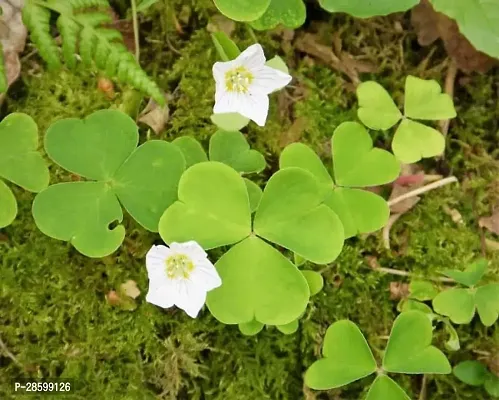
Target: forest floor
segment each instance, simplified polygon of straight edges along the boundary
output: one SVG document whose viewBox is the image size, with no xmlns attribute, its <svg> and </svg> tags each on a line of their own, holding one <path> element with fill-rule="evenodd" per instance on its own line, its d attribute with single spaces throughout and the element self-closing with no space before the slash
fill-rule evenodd
<svg viewBox="0 0 499 400">
<path fill-rule="evenodd" d="M 384 248 L 381 232 L 348 240 L 339 258 L 328 267 L 308 266 L 323 271 L 325 289 L 312 299 L 297 333 L 285 336 L 275 329 L 265 329 L 255 337 L 242 336 L 237 327 L 221 325 L 206 311 L 195 321 L 177 310 L 163 310 L 145 302 L 147 282 L 144 255 L 159 236 L 142 231 L 129 217 L 125 220 L 127 239 L 113 256 L 92 260 L 81 255 L 68 244 L 46 237 L 35 227 L 30 210 L 33 195 L 18 189 L 19 215 L 13 224 L 0 232 L 0 399 L 13 399 L 12 384 L 20 376 L 72 378 L 79 385 L 74 399 L 284 400 L 315 399 L 359 400 L 366 385 L 358 382 L 340 390 L 314 393 L 303 386 L 303 373 L 319 355 L 324 332 L 330 323 L 346 317 L 358 324 L 375 350 L 383 348 L 397 312 L 392 283 L 409 283 L 409 278 L 373 270 L 373 264 L 423 277 L 434 276 L 443 268 L 461 267 L 484 253 L 491 262 L 490 275 L 499 274 L 499 251 L 493 249 L 497 237 L 479 228 L 478 218 L 490 215 L 499 203 L 498 153 L 499 125 L 499 70 L 483 74 L 458 74 L 453 92 L 458 117 L 450 122 L 445 158 L 422 163 L 426 174 L 454 175 L 460 181 L 422 195 L 419 203 L 396 222 L 390 232 L 391 250 Z M 440 43 L 420 48 L 407 15 L 361 20 L 309 10 L 309 22 L 298 31 L 251 32 L 239 23 L 232 35 L 242 49 L 256 40 L 264 46 L 268 59 L 277 54 L 284 58 L 294 78 L 292 85 L 272 99 L 269 121 L 264 129 L 252 124 L 244 130 L 253 147 L 263 152 L 270 164 L 264 175 L 275 170 L 279 154 L 285 145 L 297 140 L 308 144 L 328 162 L 330 136 L 340 122 L 356 119 L 356 101 L 353 78 L 313 53 L 324 48 L 298 44 L 306 38 L 344 55 L 341 66 L 361 70 L 360 80 L 377 79 L 400 103 L 407 74 L 444 83 L 450 63 Z M 211 68 L 217 57 L 207 26 L 215 24 L 212 0 L 177 0 L 168 6 L 161 5 L 141 20 L 141 64 L 170 96 L 168 120 L 162 134 L 150 136 L 170 140 L 180 135 L 192 135 L 205 144 L 216 129 L 209 118 L 212 113 L 214 90 Z M 36 55 L 25 58 L 21 78 L 12 88 L 1 112 L 27 112 L 39 124 L 41 135 L 54 120 L 69 117 L 83 117 L 97 110 L 125 103 L 127 90 L 118 91 L 113 100 L 97 88 L 98 75 L 81 68 L 76 71 L 48 72 Z M 499 330 L 495 327 L 486 328 L 477 321 L 457 327 L 462 350 L 448 354 L 451 363 L 499 352 Z M 483 389 L 463 385 L 453 376 L 428 376 L 426 399 L 486 399 Z M 105 296 L 128 280 L 134 280 L 141 291 L 135 311 L 109 306 Z M 413 400 L 419 397 L 423 380 L 418 376 L 399 380 Z M 374 136 L 379 146 L 389 147 L 391 133 Z M 446 334 L 437 327 L 435 340 L 442 349 Z M 142 125 L 141 140 L 146 140 L 147 126 Z"/>
</svg>

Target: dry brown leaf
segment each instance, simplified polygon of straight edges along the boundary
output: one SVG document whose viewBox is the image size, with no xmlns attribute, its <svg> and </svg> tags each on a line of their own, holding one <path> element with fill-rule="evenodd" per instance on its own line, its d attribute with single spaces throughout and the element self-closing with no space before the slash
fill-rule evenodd
<svg viewBox="0 0 499 400">
<path fill-rule="evenodd" d="M 436 12 L 427 0 L 422 0 L 420 4 L 413 8 L 411 12 L 411 21 L 416 31 L 420 45 L 426 46 L 441 38 L 448 54 L 456 63 L 458 68 L 466 72 L 476 71 L 481 72 L 486 72 L 495 65 L 497 61 L 483 53 L 476 50 L 471 44 L 459 31 L 457 23 L 443 14 Z"/>
<path fill-rule="evenodd" d="M 127 296 L 133 299 L 135 299 L 139 296 L 141 292 L 138 288 L 137 283 L 133 280 L 129 280 L 124 283 L 120 285 L 121 292 Z"/>
<path fill-rule="evenodd" d="M 2 10 L 2 14 L 0 17 L 0 41 L 3 49 L 5 66 L 7 81 L 7 86 L 9 86 L 20 77 L 21 65 L 19 55 L 24 49 L 27 36 L 27 31 L 22 21 L 21 9 L 23 5 L 23 0 L 0 0 L 0 7 Z M 0 103 L 5 99 L 5 93 L 0 95 Z"/>
<path fill-rule="evenodd" d="M 484 217 L 480 218 L 478 223 L 480 227 L 484 228 L 491 232 L 496 234 L 499 235 L 499 209 L 494 211 L 492 215 L 488 217 Z"/>
<path fill-rule="evenodd" d="M 207 28 L 208 32 L 212 33 L 219 32 L 219 31 L 225 33 L 229 38 L 236 29 L 236 25 L 234 21 L 220 14 L 216 14 L 211 18 L 209 23 L 207 24 Z"/>
<path fill-rule="evenodd" d="M 160 106 L 151 98 L 149 102 L 145 108 L 140 115 L 138 121 L 143 123 L 150 127 L 157 135 L 162 132 L 169 118 L 169 108 L 166 102 L 165 106 Z"/>
<path fill-rule="evenodd" d="M 405 283 L 392 281 L 389 286 L 390 294 L 390 300 L 399 300 L 405 298 L 409 295 L 409 284 Z"/>
<path fill-rule="evenodd" d="M 304 117 L 298 117 L 293 123 L 289 129 L 280 136 L 280 142 L 279 142 L 281 149 L 292 143 L 299 142 L 305 130 L 308 125 L 308 120 Z"/>
<path fill-rule="evenodd" d="M 424 185 L 424 173 L 416 165 L 403 165 L 401 175 L 395 182 L 390 196 L 389 201 Z M 419 196 L 415 196 L 402 201 L 391 206 L 390 209 L 393 214 L 402 214 L 407 212 L 415 206 L 419 202 L 420 198 Z"/>
<path fill-rule="evenodd" d="M 451 208 L 450 208 L 446 205 L 443 206 L 443 211 L 448 215 L 451 217 L 452 221 L 456 223 L 461 225 L 464 224 L 464 221 L 462 216 L 458 210 Z"/>
<path fill-rule="evenodd" d="M 488 250 L 495 251 L 499 251 L 499 242 L 485 238 L 485 245 Z"/>
</svg>

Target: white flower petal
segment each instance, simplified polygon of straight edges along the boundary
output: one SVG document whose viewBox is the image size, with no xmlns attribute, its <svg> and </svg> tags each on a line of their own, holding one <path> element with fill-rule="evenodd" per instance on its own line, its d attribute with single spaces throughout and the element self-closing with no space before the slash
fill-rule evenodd
<svg viewBox="0 0 499 400">
<path fill-rule="evenodd" d="M 184 254 L 190 257 L 193 261 L 197 262 L 198 261 L 202 262 L 207 259 L 207 254 L 201 246 L 195 241 L 190 241 L 183 243 L 177 243 L 175 242 L 171 243 L 170 247 L 174 252 Z"/>
<path fill-rule="evenodd" d="M 222 285 L 222 281 L 214 265 L 207 259 L 201 262 L 197 263 L 189 278 L 192 281 L 196 283 L 196 285 L 201 286 L 204 290 L 209 291 L 221 286 Z"/>
<path fill-rule="evenodd" d="M 265 64 L 266 60 L 262 46 L 259 44 L 255 44 L 250 46 L 239 55 L 234 61 L 240 65 L 244 66 L 250 70 L 258 68 Z"/>
<path fill-rule="evenodd" d="M 250 93 L 246 94 L 239 94 L 237 97 L 237 108 L 234 112 L 238 112 L 242 115 L 252 120 L 260 126 L 264 126 L 268 115 L 269 105 L 269 99 L 267 95 L 261 94 L 255 94 Z"/>
<path fill-rule="evenodd" d="M 230 70 L 236 67 L 237 65 L 235 61 L 229 61 L 227 62 L 217 62 L 214 64 L 212 69 L 214 78 L 217 83 L 224 83 L 225 81 L 225 74 Z"/>
<path fill-rule="evenodd" d="M 237 93 L 231 93 L 224 90 L 218 96 L 219 91 L 217 87 L 217 94 L 215 100 L 216 100 L 214 108 L 214 114 L 223 113 L 238 112 L 240 107 Z"/>
<path fill-rule="evenodd" d="M 166 278 L 165 265 L 165 261 L 172 252 L 169 248 L 163 245 L 156 246 L 152 246 L 148 252 L 146 256 L 146 267 L 148 272 L 149 278 L 153 277 L 157 278 L 163 276 Z"/>
<path fill-rule="evenodd" d="M 202 288 L 192 281 L 188 280 L 177 281 L 177 288 L 175 296 L 175 305 L 185 311 L 191 318 L 196 318 L 199 312 L 205 303 L 206 299 L 206 291 Z"/>
<path fill-rule="evenodd" d="M 164 308 L 170 308 L 175 304 L 176 294 L 173 290 L 173 285 L 159 285 L 150 281 L 149 290 L 146 296 L 146 301 L 150 303 L 158 306 Z"/>
<path fill-rule="evenodd" d="M 292 79 L 290 75 L 276 69 L 264 66 L 256 70 L 252 70 L 251 73 L 254 75 L 254 79 L 250 86 L 250 92 L 254 93 L 263 94 L 269 94 L 277 90 L 281 89 L 290 83 Z"/>
</svg>

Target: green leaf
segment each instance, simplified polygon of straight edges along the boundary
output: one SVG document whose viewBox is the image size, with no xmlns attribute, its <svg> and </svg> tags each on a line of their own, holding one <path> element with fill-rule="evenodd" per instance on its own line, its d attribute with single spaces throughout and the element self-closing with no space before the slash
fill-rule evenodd
<svg viewBox="0 0 499 400">
<path fill-rule="evenodd" d="M 56 122 L 48 128 L 45 138 L 45 149 L 49 157 L 66 170 L 89 179 L 106 181 L 111 179 L 117 170 L 136 148 L 138 141 L 138 128 L 134 121 L 127 115 L 117 110 L 106 109 L 95 112 L 83 120 L 74 118 L 63 119 Z"/>
<path fill-rule="evenodd" d="M 285 325 L 296 319 L 305 311 L 309 298 L 309 290 L 306 280 L 298 269 L 278 251 L 257 237 L 251 236 L 234 246 L 219 259 L 215 265 L 224 285 L 209 292 L 207 296 L 207 305 L 214 317 L 225 324 L 239 324 L 255 320 L 267 325 Z"/>
<path fill-rule="evenodd" d="M 310 291 L 310 295 L 313 296 L 319 293 L 322 289 L 324 285 L 324 280 L 321 274 L 315 271 L 309 270 L 301 270 L 301 272 L 307 281 Z"/>
<path fill-rule="evenodd" d="M 484 386 L 484 388 L 488 394 L 494 397 L 499 397 L 499 377 L 496 376 L 490 373 L 485 381 Z"/>
<path fill-rule="evenodd" d="M 277 172 L 269 179 L 254 220 L 254 232 L 261 237 L 288 249 L 315 263 L 324 264 L 331 262 L 339 255 L 343 246 L 344 236 L 341 222 L 335 213 L 323 204 L 323 198 L 320 193 L 317 181 L 309 172 L 298 168 L 287 168 Z"/>
<path fill-rule="evenodd" d="M 139 13 L 140 12 L 144 12 L 155 4 L 158 3 L 159 0 L 143 0 L 137 5 L 137 9 L 135 10 Z"/>
<path fill-rule="evenodd" d="M 389 377 L 385 375 L 379 375 L 375 380 L 371 386 L 369 391 L 365 400 L 410 400 L 410 399 L 402 388 L 394 381 Z"/>
<path fill-rule="evenodd" d="M 424 281 L 412 280 L 409 285 L 409 298 L 414 299 L 421 301 L 425 301 L 432 300 L 439 292 L 437 288 L 430 282 Z"/>
<path fill-rule="evenodd" d="M 241 52 L 237 45 L 223 32 L 219 31 L 221 32 L 216 32 L 211 35 L 213 41 L 216 49 L 219 54 L 222 61 L 226 62 L 234 59 L 238 57 Z"/>
<path fill-rule="evenodd" d="M 201 144 L 195 138 L 188 136 L 181 136 L 172 141 L 172 144 L 176 146 L 182 153 L 185 159 L 186 169 L 193 165 L 203 162 L 208 161 L 208 157 Z"/>
<path fill-rule="evenodd" d="M 214 114 L 210 117 L 213 123 L 218 127 L 223 130 L 231 132 L 235 131 L 239 131 L 248 125 L 250 121 L 249 118 L 247 118 L 238 113 L 222 113 L 218 114 Z"/>
<path fill-rule="evenodd" d="M 383 360 L 383 369 L 388 372 L 410 374 L 447 374 L 451 372 L 451 367 L 445 355 L 438 349 L 431 345 L 433 329 L 430 320 L 426 314 L 418 311 L 410 311 L 400 314 L 394 322 Z"/>
<path fill-rule="evenodd" d="M 305 384 L 309 387 L 316 390 L 327 390 L 340 387 L 365 377 L 375 372 L 377 368 L 376 362 L 364 336 L 357 326 L 352 322 L 348 320 L 342 320 L 332 324 L 328 329 L 324 338 L 323 353 L 324 358 L 313 363 L 309 369 L 305 372 Z"/>
<path fill-rule="evenodd" d="M 210 139 L 209 148 L 209 157 L 211 161 L 216 161 L 221 162 L 230 166 L 240 173 L 247 173 L 260 172 L 265 169 L 266 163 L 264 156 L 260 152 L 251 149 L 243 133 L 237 132 L 217 131 Z"/>
<path fill-rule="evenodd" d="M 241 333 L 247 336 L 253 336 L 257 334 L 263 329 L 264 326 L 265 325 L 255 320 L 252 321 L 238 324 L 239 329 Z"/>
<path fill-rule="evenodd" d="M 253 21 L 261 17 L 265 12 L 269 6 L 271 0 L 214 0 L 214 3 L 221 13 L 227 17 L 236 21 L 241 21 L 245 22 L 249 21 Z"/>
<path fill-rule="evenodd" d="M 49 172 L 45 161 L 38 151 L 38 129 L 36 124 L 30 116 L 22 113 L 11 113 L 0 122 L 0 177 L 1 177 L 31 192 L 38 192 L 46 188 L 49 182 Z"/>
<path fill-rule="evenodd" d="M 444 344 L 446 349 L 449 351 L 458 351 L 460 348 L 460 340 L 457 332 L 453 326 L 446 317 L 444 320 L 443 318 L 444 328 L 445 330 L 448 335 L 448 339 L 447 340 Z"/>
<path fill-rule="evenodd" d="M 372 139 L 363 126 L 355 122 L 345 122 L 336 128 L 332 138 L 332 146 L 334 175 L 335 181 L 339 186 L 358 187 L 376 186 L 392 182 L 399 176 L 400 170 L 400 164 L 390 153 L 384 150 L 373 147 Z"/>
<path fill-rule="evenodd" d="M 251 217 L 249 199 L 247 187 L 242 177 L 233 169 L 224 164 L 216 162 L 204 162 L 191 167 L 183 174 L 179 184 L 178 196 L 179 200 L 167 209 L 160 220 L 159 231 L 162 238 L 167 243 L 195 240 L 205 249 L 209 249 L 231 244 L 241 241 L 251 233 Z M 245 322 L 251 319 L 247 319 L 238 322 Z"/>
<path fill-rule="evenodd" d="M 10 188 L 0 179 L 0 228 L 6 227 L 11 224 L 14 220 L 17 214 L 17 204 L 16 199 Z"/>
<path fill-rule="evenodd" d="M 103 182 L 72 182 L 70 183 L 62 183 L 50 186 L 35 197 L 32 210 L 34 219 L 37 226 L 44 234 L 59 240 L 68 241 L 80 252 L 89 257 L 104 257 L 115 251 L 121 244 L 125 235 L 125 230 L 123 226 L 119 225 L 112 229 L 109 228 L 110 224 L 122 221 L 123 216 L 121 207 L 110 186 Z"/>
<path fill-rule="evenodd" d="M 298 267 L 299 267 L 305 264 L 307 260 L 305 259 L 299 255 L 295 253 L 293 253 L 293 263 Z"/>
<path fill-rule="evenodd" d="M 466 286 L 471 287 L 475 286 L 482 278 L 486 271 L 488 264 L 487 259 L 480 259 L 467 266 L 464 271 L 454 270 L 446 270 L 441 273 L 453 279 L 457 282 L 461 284 Z"/>
<path fill-rule="evenodd" d="M 387 91 L 379 83 L 372 81 L 367 81 L 360 84 L 356 89 L 359 105 L 358 116 L 362 123 L 371 129 L 378 130 L 386 130 L 392 127 L 402 118 L 402 114 Z"/>
<path fill-rule="evenodd" d="M 277 325 L 276 328 L 282 333 L 286 335 L 289 335 L 294 333 L 298 330 L 299 326 L 299 322 L 297 318 L 296 320 L 284 325 Z"/>
<path fill-rule="evenodd" d="M 390 0 L 380 0 L 367 2 L 364 0 L 319 0 L 320 5 L 326 10 L 330 12 L 344 12 L 356 17 L 365 18 L 376 16 L 382 16 L 397 12 L 407 11 L 419 3 L 419 0 L 400 0 L 396 1 Z"/>
<path fill-rule="evenodd" d="M 179 181 L 185 169 L 185 161 L 181 151 L 174 145 L 164 141 L 154 140 L 149 141 L 138 147 L 117 171 L 112 182 L 112 188 L 123 206 L 137 222 L 150 231 L 157 232 L 159 221 L 164 211 L 177 200 L 177 192 Z"/>
<path fill-rule="evenodd" d="M 482 322 L 485 326 L 491 326 L 497 321 L 499 314 L 499 283 L 493 283 L 477 288 L 475 295 L 475 304 L 480 318 Z"/>
<path fill-rule="evenodd" d="M 246 178 L 244 178 L 245 183 L 247 188 L 249 198 L 251 214 L 252 213 L 256 211 L 258 207 L 263 193 L 262 190 L 257 184 L 250 180 Z"/>
<path fill-rule="evenodd" d="M 405 89 L 405 96 L 404 113 L 406 117 L 425 120 L 439 120 L 448 119 L 456 117 L 456 113 L 452 99 L 448 94 L 441 92 L 441 88 L 437 81 L 433 80 L 425 80 L 410 75 L 406 78 Z"/>
<path fill-rule="evenodd" d="M 476 49 L 485 53 L 495 58 L 499 58 L 499 26 L 498 22 L 499 16 L 499 3 L 492 1 L 476 1 L 456 2 L 452 0 L 430 0 L 436 11 L 441 12 L 458 22 L 459 30 L 471 43 Z"/>
<path fill-rule="evenodd" d="M 476 386 L 481 386 L 484 384 L 487 377 L 489 373 L 487 367 L 483 364 L 477 361 L 467 360 L 460 363 L 453 368 L 453 374 L 461 381 L 469 385 Z"/>
<path fill-rule="evenodd" d="M 432 305 L 436 313 L 447 316 L 448 316 L 454 324 L 468 324 L 472 320 L 475 313 L 475 307 L 474 294 L 467 289 L 453 288 L 439 293 L 433 300 Z"/>
<path fill-rule="evenodd" d="M 339 217 L 343 225 L 345 233 L 345 238 L 349 238 L 358 234 L 374 232 L 382 228 L 387 224 L 390 214 L 388 203 L 381 197 L 374 193 L 360 189 L 356 189 L 336 187 L 331 193 L 331 195 L 326 199 L 325 204 L 331 208 Z"/>
<path fill-rule="evenodd" d="M 395 133 L 392 143 L 392 151 L 399 160 L 407 164 L 418 162 L 422 158 L 434 157 L 442 154 L 445 149 L 445 140 L 442 134 L 433 128 L 405 118 L 400 124 Z"/>
<path fill-rule="evenodd" d="M 280 71 L 284 73 L 289 74 L 289 70 L 286 64 L 282 58 L 278 56 L 276 56 L 266 62 L 265 65 L 272 68 Z"/>
<path fill-rule="evenodd" d="M 262 16 L 249 24 L 256 30 L 269 30 L 275 28 L 280 24 L 291 29 L 295 29 L 304 24 L 306 17 L 306 7 L 302 0 L 271 0 L 270 5 Z"/>
<path fill-rule="evenodd" d="M 433 310 L 427 305 L 421 302 L 411 299 L 403 299 L 399 304 L 397 309 L 401 312 L 412 311 L 418 311 L 422 312 L 426 314 L 433 314 Z"/>
</svg>

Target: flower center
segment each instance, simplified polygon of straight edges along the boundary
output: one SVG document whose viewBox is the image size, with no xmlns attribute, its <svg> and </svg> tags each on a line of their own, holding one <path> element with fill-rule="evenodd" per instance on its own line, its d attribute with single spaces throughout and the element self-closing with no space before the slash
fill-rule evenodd
<svg viewBox="0 0 499 400">
<path fill-rule="evenodd" d="M 170 256 L 165 260 L 166 268 L 166 273 L 169 279 L 185 279 L 189 278 L 190 274 L 194 268 L 194 264 L 190 258 L 186 255 L 182 254 L 175 254 Z"/>
<path fill-rule="evenodd" d="M 243 93 L 247 93 L 252 82 L 254 78 L 253 74 L 246 68 L 242 66 L 235 68 L 230 70 L 226 72 L 225 77 L 226 90 L 230 92 Z"/>
</svg>

